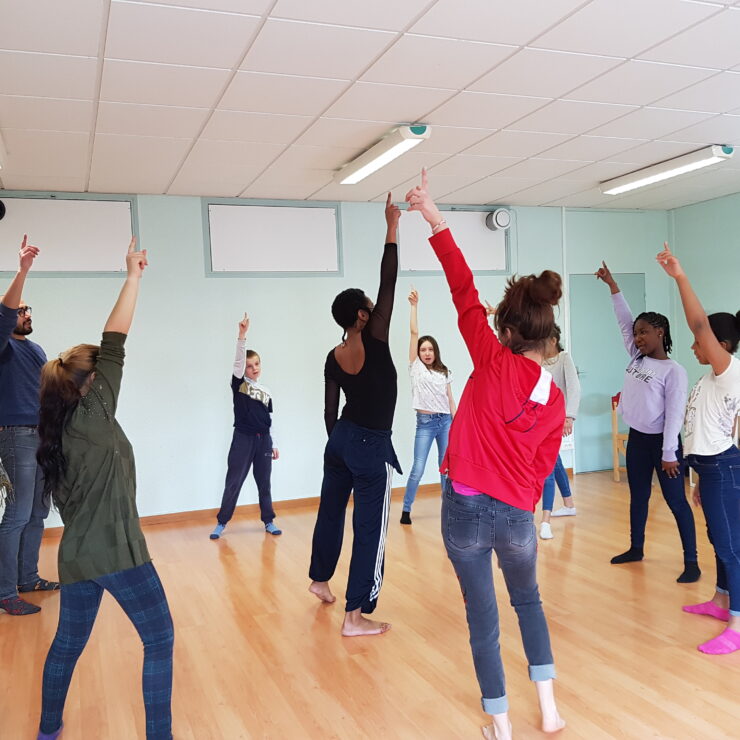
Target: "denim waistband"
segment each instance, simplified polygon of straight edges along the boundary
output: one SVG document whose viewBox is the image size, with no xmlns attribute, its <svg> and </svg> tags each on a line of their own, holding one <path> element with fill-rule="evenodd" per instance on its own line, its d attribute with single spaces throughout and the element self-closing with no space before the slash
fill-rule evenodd
<svg viewBox="0 0 740 740">
<path fill-rule="evenodd" d="M 344 425 L 351 429 L 356 429 L 367 435 L 371 435 L 383 438 L 390 438 L 392 434 L 392 430 L 383 430 L 366 428 L 348 420 L 341 418 L 337 421 L 337 425 Z"/>
<path fill-rule="evenodd" d="M 701 464 L 709 464 L 714 463 L 729 462 L 736 458 L 740 458 L 740 450 L 734 445 L 722 452 L 714 455 L 701 455 L 691 454 L 687 456 L 687 460 Z"/>
<path fill-rule="evenodd" d="M 21 429 L 37 429 L 39 425 L 33 425 L 19 424 L 17 425 L 10 425 L 0 426 L 0 431 L 20 428 Z"/>
<path fill-rule="evenodd" d="M 416 410 L 417 417 L 420 417 L 432 419 L 438 419 L 445 418 L 451 416 L 451 413 L 441 412 L 427 413 Z"/>
</svg>

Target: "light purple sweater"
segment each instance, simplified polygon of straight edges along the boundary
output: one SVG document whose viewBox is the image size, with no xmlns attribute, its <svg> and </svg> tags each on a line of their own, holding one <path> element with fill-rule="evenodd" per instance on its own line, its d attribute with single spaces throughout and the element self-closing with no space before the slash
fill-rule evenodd
<svg viewBox="0 0 740 740">
<path fill-rule="evenodd" d="M 619 409 L 625 421 L 631 428 L 646 434 L 663 434 L 663 461 L 675 462 L 679 435 L 682 425 L 688 387 L 687 371 L 673 359 L 657 360 L 641 355 L 634 342 L 633 329 L 633 316 L 624 296 L 620 292 L 612 295 L 613 306 L 626 349 L 632 359 L 627 367 L 619 405 Z"/>
</svg>

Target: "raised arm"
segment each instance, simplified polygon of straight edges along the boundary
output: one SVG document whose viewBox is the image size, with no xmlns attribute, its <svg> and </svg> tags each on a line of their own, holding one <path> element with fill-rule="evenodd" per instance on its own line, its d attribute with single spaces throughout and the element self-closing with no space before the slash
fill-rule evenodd
<svg viewBox="0 0 740 740">
<path fill-rule="evenodd" d="M 396 281 L 398 270 L 398 257 L 397 236 L 398 224 L 401 213 L 399 208 L 391 202 L 391 194 L 389 191 L 385 208 L 385 216 L 387 227 L 386 239 L 380 272 L 380 282 L 377 299 L 368 324 L 368 328 L 373 336 L 381 341 L 388 342 L 390 322 L 393 308 Z"/>
<path fill-rule="evenodd" d="M 422 184 L 410 190 L 406 196 L 410 211 L 419 211 L 430 226 L 432 231 L 431 243 L 443 267 L 458 315 L 458 325 L 474 364 L 478 365 L 490 361 L 491 352 L 500 348 L 500 344 L 488 323 L 486 310 L 480 301 L 473 279 L 472 273 L 450 233 L 446 223 L 428 192 L 428 182 L 426 171 L 422 170 Z"/>
<path fill-rule="evenodd" d="M 27 275 L 31 268 L 36 257 L 39 253 L 39 249 L 27 243 L 27 235 L 24 235 L 19 252 L 19 269 L 3 297 L 0 307 L 0 353 L 4 350 L 17 323 L 18 311 L 23 289 Z"/>
<path fill-rule="evenodd" d="M 131 325 L 138 296 L 140 280 L 144 270 L 148 263 L 146 250 L 136 252 L 136 237 L 132 237 L 126 257 L 127 277 L 121 290 L 117 301 L 113 308 L 104 328 L 104 332 L 115 332 L 123 334 L 128 334 Z"/>
<path fill-rule="evenodd" d="M 620 290 L 609 269 L 604 261 L 602 261 L 602 266 L 594 273 L 596 277 L 609 286 L 614 310 L 626 350 L 633 357 L 640 354 L 634 342 L 633 317 L 631 311 L 627 302 Z"/>
<path fill-rule="evenodd" d="M 687 323 L 702 352 L 706 357 L 716 375 L 721 375 L 728 367 L 731 361 L 731 355 L 717 339 L 710 325 L 705 311 L 700 301 L 696 295 L 678 259 L 671 251 L 666 241 L 662 251 L 658 254 L 656 259 L 668 275 L 673 278 L 677 283 Z"/>
<path fill-rule="evenodd" d="M 418 358 L 418 340 L 419 336 L 418 321 L 418 293 L 413 287 L 408 297 L 410 305 L 410 333 L 409 356 L 409 363 L 413 363 Z"/>
<path fill-rule="evenodd" d="M 566 351 L 563 354 L 563 364 L 565 384 L 566 419 L 564 433 L 568 434 L 572 433 L 573 423 L 577 417 L 581 394 L 581 387 L 576 368 L 570 355 Z"/>
<path fill-rule="evenodd" d="M 238 324 L 238 337 L 236 347 L 236 353 L 233 368 L 233 376 L 240 379 L 244 377 L 246 362 L 246 337 L 250 323 L 247 313 L 245 311 L 244 317 Z"/>
</svg>

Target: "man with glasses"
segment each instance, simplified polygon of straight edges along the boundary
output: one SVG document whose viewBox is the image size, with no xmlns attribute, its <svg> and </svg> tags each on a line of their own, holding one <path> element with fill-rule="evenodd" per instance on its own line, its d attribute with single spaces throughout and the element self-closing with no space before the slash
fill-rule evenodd
<svg viewBox="0 0 740 740">
<path fill-rule="evenodd" d="M 0 610 L 12 615 L 26 615 L 40 611 L 40 607 L 23 600 L 18 593 L 57 590 L 60 584 L 38 577 L 38 559 L 45 519 L 49 512 L 49 496 L 44 496 L 41 470 L 36 461 L 36 451 L 38 446 L 39 392 L 41 368 L 46 362 L 46 355 L 39 345 L 27 338 L 33 332 L 31 307 L 22 301 L 21 296 L 26 277 L 39 251 L 37 247 L 29 245 L 25 234 L 19 253 L 19 269 L 5 294 L 0 300 L 0 455 L 12 487 L 5 503 L 5 509 L 0 526 Z"/>
</svg>

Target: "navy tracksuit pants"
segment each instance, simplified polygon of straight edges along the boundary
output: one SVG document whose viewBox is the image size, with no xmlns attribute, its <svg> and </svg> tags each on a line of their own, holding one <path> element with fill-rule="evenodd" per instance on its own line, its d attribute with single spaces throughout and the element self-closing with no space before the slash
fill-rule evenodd
<svg viewBox="0 0 740 740">
<path fill-rule="evenodd" d="M 271 492 L 272 442 L 270 434 L 247 434 L 235 428 L 229 452 L 225 485 L 221 506 L 217 516 L 218 524 L 226 525 L 232 518 L 240 492 L 251 466 L 258 491 L 261 520 L 266 524 L 273 521 L 275 515 L 272 505 Z"/>
<path fill-rule="evenodd" d="M 346 508 L 352 491 L 354 500 L 353 527 L 354 536 L 346 597 L 346 611 L 360 610 L 367 614 L 374 612 L 383 579 L 385 547 L 390 507 L 392 476 L 393 469 L 401 471 L 392 446 L 390 431 L 366 429 L 348 421 L 339 419 L 332 431 L 324 453 L 324 473 L 319 510 L 313 536 L 312 553 L 309 576 L 312 580 L 324 582 L 330 580 L 334 573 L 342 548 Z"/>
</svg>

